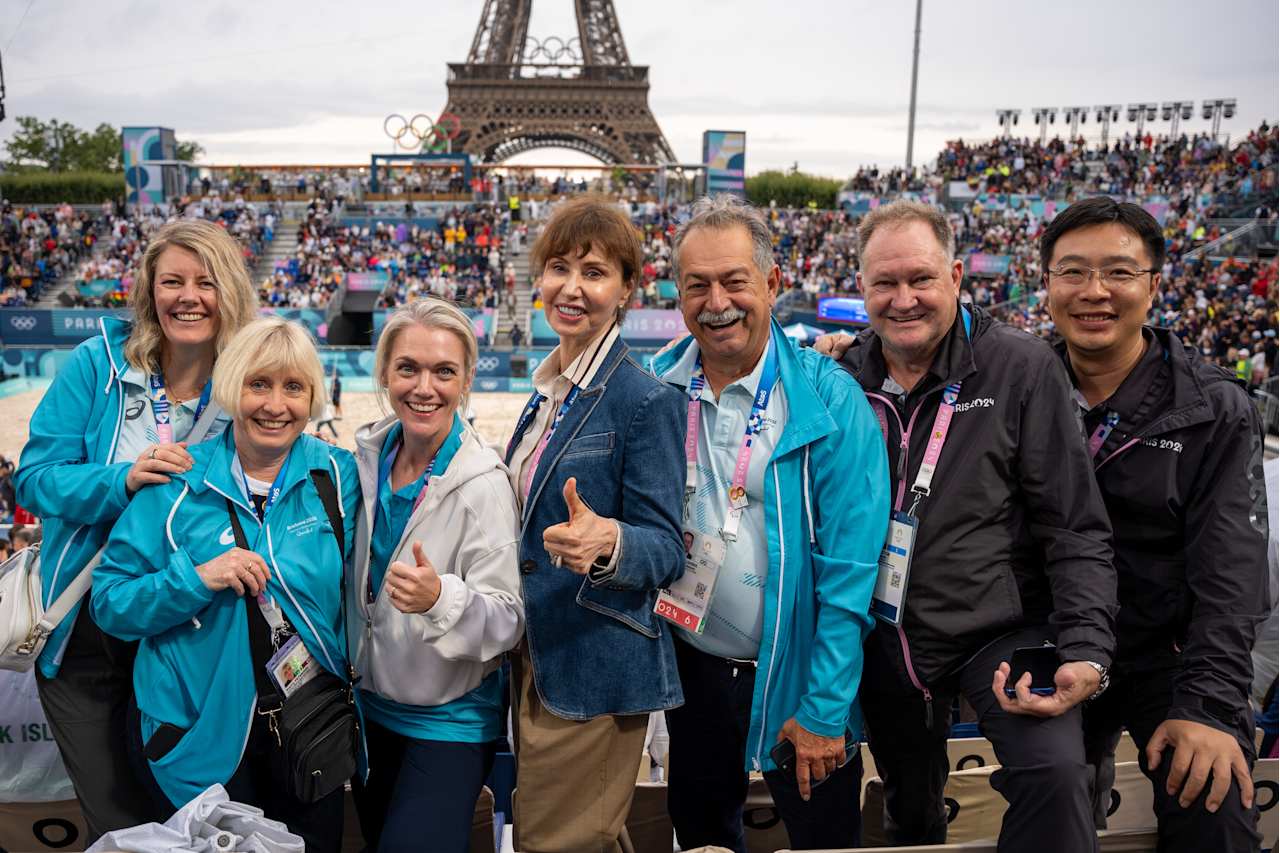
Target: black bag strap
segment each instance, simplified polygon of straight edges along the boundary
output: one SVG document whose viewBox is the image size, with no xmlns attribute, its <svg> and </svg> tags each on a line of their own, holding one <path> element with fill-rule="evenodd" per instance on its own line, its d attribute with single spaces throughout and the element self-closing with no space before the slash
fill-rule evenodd
<svg viewBox="0 0 1280 853">
<path fill-rule="evenodd" d="M 247 596 L 245 601 L 251 662 L 258 699 L 259 711 L 270 712 L 281 707 L 283 700 L 268 674 L 267 665 L 273 654 L 271 643 L 271 630 L 256 601 Z M 244 550 L 251 550 L 233 503 L 229 498 L 225 498 L 236 546 Z"/>
<path fill-rule="evenodd" d="M 310 477 L 323 505 L 336 541 L 341 561 L 345 564 L 345 543 L 343 519 L 339 503 L 339 498 L 336 487 L 328 469 L 319 468 L 310 470 Z"/>
</svg>

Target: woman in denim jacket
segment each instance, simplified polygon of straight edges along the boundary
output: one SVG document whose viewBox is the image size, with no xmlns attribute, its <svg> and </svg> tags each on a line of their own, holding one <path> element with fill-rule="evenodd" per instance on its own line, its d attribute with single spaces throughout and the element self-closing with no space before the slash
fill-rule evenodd
<svg viewBox="0 0 1280 853">
<path fill-rule="evenodd" d="M 533 373 L 534 392 L 517 425 L 505 455 L 521 510 L 519 561 L 526 612 L 526 640 L 514 662 L 513 698 L 519 785 L 514 809 L 521 851 L 618 851 L 618 836 L 630 806 L 650 712 L 675 707 L 683 701 L 669 628 L 653 613 L 657 592 L 681 576 L 685 562 L 679 519 L 683 496 L 685 424 L 682 395 L 647 374 L 627 355 L 620 324 L 636 284 L 643 254 L 634 227 L 614 204 L 587 197 L 562 204 L 532 247 L 548 320 L 561 342 Z"/>
</svg>

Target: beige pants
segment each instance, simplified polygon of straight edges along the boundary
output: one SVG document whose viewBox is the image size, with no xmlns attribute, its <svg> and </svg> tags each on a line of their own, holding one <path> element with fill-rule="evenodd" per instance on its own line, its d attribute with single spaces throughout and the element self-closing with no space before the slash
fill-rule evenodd
<svg viewBox="0 0 1280 853">
<path fill-rule="evenodd" d="M 517 786 L 514 803 L 516 849 L 524 853 L 621 853 L 618 839 L 630 810 L 647 729 L 648 715 L 602 716 L 584 722 L 559 719 L 544 707 L 533 682 L 532 669 L 526 645 L 513 660 L 514 725 L 516 738 Z"/>
</svg>

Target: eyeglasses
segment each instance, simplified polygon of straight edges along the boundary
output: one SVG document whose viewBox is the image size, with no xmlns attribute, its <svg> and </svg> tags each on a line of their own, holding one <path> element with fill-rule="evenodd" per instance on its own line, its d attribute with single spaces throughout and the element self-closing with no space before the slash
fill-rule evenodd
<svg viewBox="0 0 1280 853">
<path fill-rule="evenodd" d="M 1139 269 L 1123 266 L 1113 266 L 1099 269 L 1087 266 L 1067 266 L 1048 270 L 1048 275 L 1067 286 L 1074 287 L 1085 286 L 1096 273 L 1104 286 L 1110 289 L 1123 288 L 1133 283 L 1143 275 L 1156 272 L 1155 268 Z"/>
</svg>

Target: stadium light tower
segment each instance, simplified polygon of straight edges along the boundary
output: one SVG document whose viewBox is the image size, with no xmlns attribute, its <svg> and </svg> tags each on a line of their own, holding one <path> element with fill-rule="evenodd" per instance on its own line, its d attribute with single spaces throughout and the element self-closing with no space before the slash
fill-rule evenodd
<svg viewBox="0 0 1280 853">
<path fill-rule="evenodd" d="M 1129 122 L 1136 122 L 1137 126 L 1136 133 L 1138 137 L 1142 136 L 1143 128 L 1145 121 L 1155 121 L 1159 104 L 1152 102 L 1140 102 L 1133 104 L 1129 104 L 1127 110 L 1127 117 Z"/>
<path fill-rule="evenodd" d="M 1048 125 L 1054 123 L 1056 119 L 1057 108 L 1045 107 L 1033 108 L 1033 113 L 1035 122 L 1040 128 L 1040 143 L 1042 147 L 1046 140 L 1048 129 Z"/>
<path fill-rule="evenodd" d="M 1101 141 L 1104 148 L 1107 144 L 1111 122 L 1119 120 L 1120 108 L 1120 104 L 1111 104 L 1109 105 L 1098 105 L 1093 108 L 1096 110 L 1096 119 L 1101 125 Z"/>
<path fill-rule="evenodd" d="M 1212 136 L 1216 143 L 1219 136 L 1222 118 L 1230 119 L 1234 117 L 1237 105 L 1236 98 L 1207 100 L 1203 101 L 1202 108 L 1202 115 L 1205 120 L 1212 120 Z"/>
<path fill-rule="evenodd" d="M 916 5 L 913 58 L 910 97 L 907 148 L 905 166 L 908 173 L 912 171 L 915 121 L 917 97 L 917 87 L 921 24 L 922 0 L 917 0 Z"/>
<path fill-rule="evenodd" d="M 1063 107 L 1064 121 L 1069 121 L 1071 126 L 1070 135 L 1070 140 L 1073 141 L 1077 138 L 1079 125 L 1082 123 L 1087 123 L 1089 107 L 1077 106 L 1076 107 Z"/>
<path fill-rule="evenodd" d="M 1012 127 L 1018 123 L 1018 118 L 1021 112 L 1019 109 L 999 109 L 996 111 L 999 124 L 1002 129 L 1002 135 L 1006 137 L 1011 136 Z"/>
<path fill-rule="evenodd" d="M 1173 101 L 1164 103 L 1162 107 L 1162 120 L 1171 122 L 1170 129 L 1170 137 L 1177 139 L 1179 120 L 1190 120 L 1193 113 L 1194 101 Z"/>
</svg>

